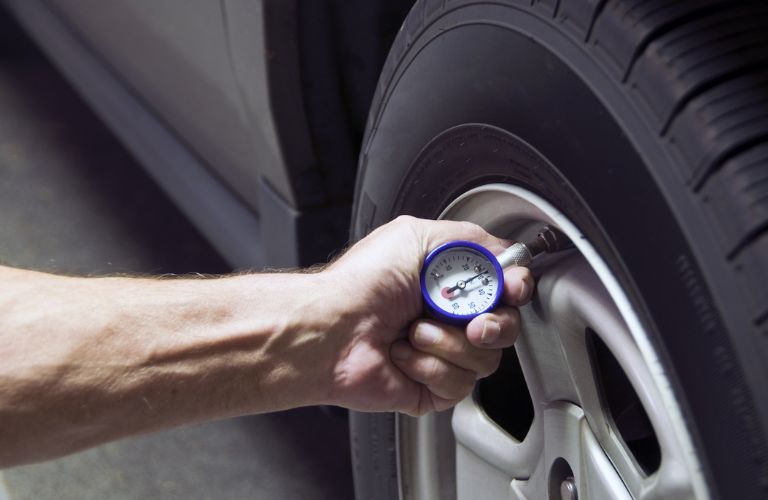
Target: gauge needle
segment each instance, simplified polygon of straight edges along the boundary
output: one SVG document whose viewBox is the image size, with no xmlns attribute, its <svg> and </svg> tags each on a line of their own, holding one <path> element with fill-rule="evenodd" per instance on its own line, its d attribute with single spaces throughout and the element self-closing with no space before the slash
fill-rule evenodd
<svg viewBox="0 0 768 500">
<path fill-rule="evenodd" d="M 454 292 L 459 289 L 463 290 L 468 283 L 480 276 L 487 273 L 487 270 L 484 270 L 479 273 L 466 280 L 459 280 L 455 286 L 448 288 L 444 288 L 441 292 L 442 296 L 446 298 L 451 298 Z"/>
</svg>

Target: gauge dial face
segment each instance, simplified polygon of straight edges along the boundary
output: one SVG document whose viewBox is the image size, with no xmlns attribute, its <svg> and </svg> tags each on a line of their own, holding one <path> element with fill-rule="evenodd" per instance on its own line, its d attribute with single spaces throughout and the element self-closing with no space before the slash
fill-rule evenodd
<svg viewBox="0 0 768 500">
<path fill-rule="evenodd" d="M 427 305 L 439 314 L 471 318 L 495 307 L 500 289 L 499 268 L 493 256 L 484 248 L 465 242 L 461 242 L 467 245 L 444 246 L 437 249 L 428 257 L 423 275 L 422 289 L 429 298 Z"/>
</svg>

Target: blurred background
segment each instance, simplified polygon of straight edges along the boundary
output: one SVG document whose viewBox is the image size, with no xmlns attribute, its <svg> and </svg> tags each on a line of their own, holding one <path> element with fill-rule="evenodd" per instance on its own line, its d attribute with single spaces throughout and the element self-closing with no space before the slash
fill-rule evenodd
<svg viewBox="0 0 768 500">
<path fill-rule="evenodd" d="M 68 274 L 93 275 L 124 273 L 225 273 L 230 269 L 76 95 L 58 73 L 2 10 L 0 10 L 0 262 L 6 265 Z M 353 497 L 346 418 L 315 408 L 240 418 L 123 440 L 53 461 L 0 471 L 0 500 L 15 499 L 234 499 L 255 498 L 344 499 Z"/>
</svg>

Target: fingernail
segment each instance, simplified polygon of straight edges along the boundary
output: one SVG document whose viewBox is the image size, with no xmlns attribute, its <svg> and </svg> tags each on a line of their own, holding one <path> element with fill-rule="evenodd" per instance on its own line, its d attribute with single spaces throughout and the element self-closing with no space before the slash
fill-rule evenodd
<svg viewBox="0 0 768 500">
<path fill-rule="evenodd" d="M 414 337 L 416 342 L 423 345 L 433 345 L 439 340 L 441 333 L 438 327 L 429 323 L 421 323 L 416 329 Z"/>
<path fill-rule="evenodd" d="M 396 360 L 403 361 L 407 360 L 410 356 L 412 351 L 411 347 L 404 342 L 398 342 L 392 345 L 390 352 L 391 357 Z"/>
<path fill-rule="evenodd" d="M 500 334 L 500 327 L 499 323 L 495 321 L 490 319 L 486 319 L 483 324 L 483 330 L 481 336 L 481 343 L 486 344 L 492 344 L 499 338 Z"/>
</svg>

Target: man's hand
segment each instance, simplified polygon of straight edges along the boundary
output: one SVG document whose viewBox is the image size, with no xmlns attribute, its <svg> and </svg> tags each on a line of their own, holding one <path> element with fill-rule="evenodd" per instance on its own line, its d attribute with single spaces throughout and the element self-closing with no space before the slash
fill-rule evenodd
<svg viewBox="0 0 768 500">
<path fill-rule="evenodd" d="M 529 300 L 533 287 L 533 280 L 527 268 L 513 268 L 506 271 L 503 299 L 507 306 L 475 318 L 463 329 L 422 318 L 422 301 L 419 282 L 420 267 L 427 253 L 441 244 L 454 240 L 467 240 L 481 244 L 497 255 L 509 244 L 495 238 L 476 225 L 464 222 L 422 220 L 409 217 L 401 217 L 375 231 L 357 244 L 324 272 L 333 291 L 329 298 L 341 320 L 339 330 L 331 333 L 338 336 L 330 403 L 365 411 L 399 411 L 412 415 L 449 408 L 469 394 L 478 378 L 488 376 L 498 367 L 502 349 L 513 344 L 519 332 L 519 314 L 516 308 Z"/>
</svg>

